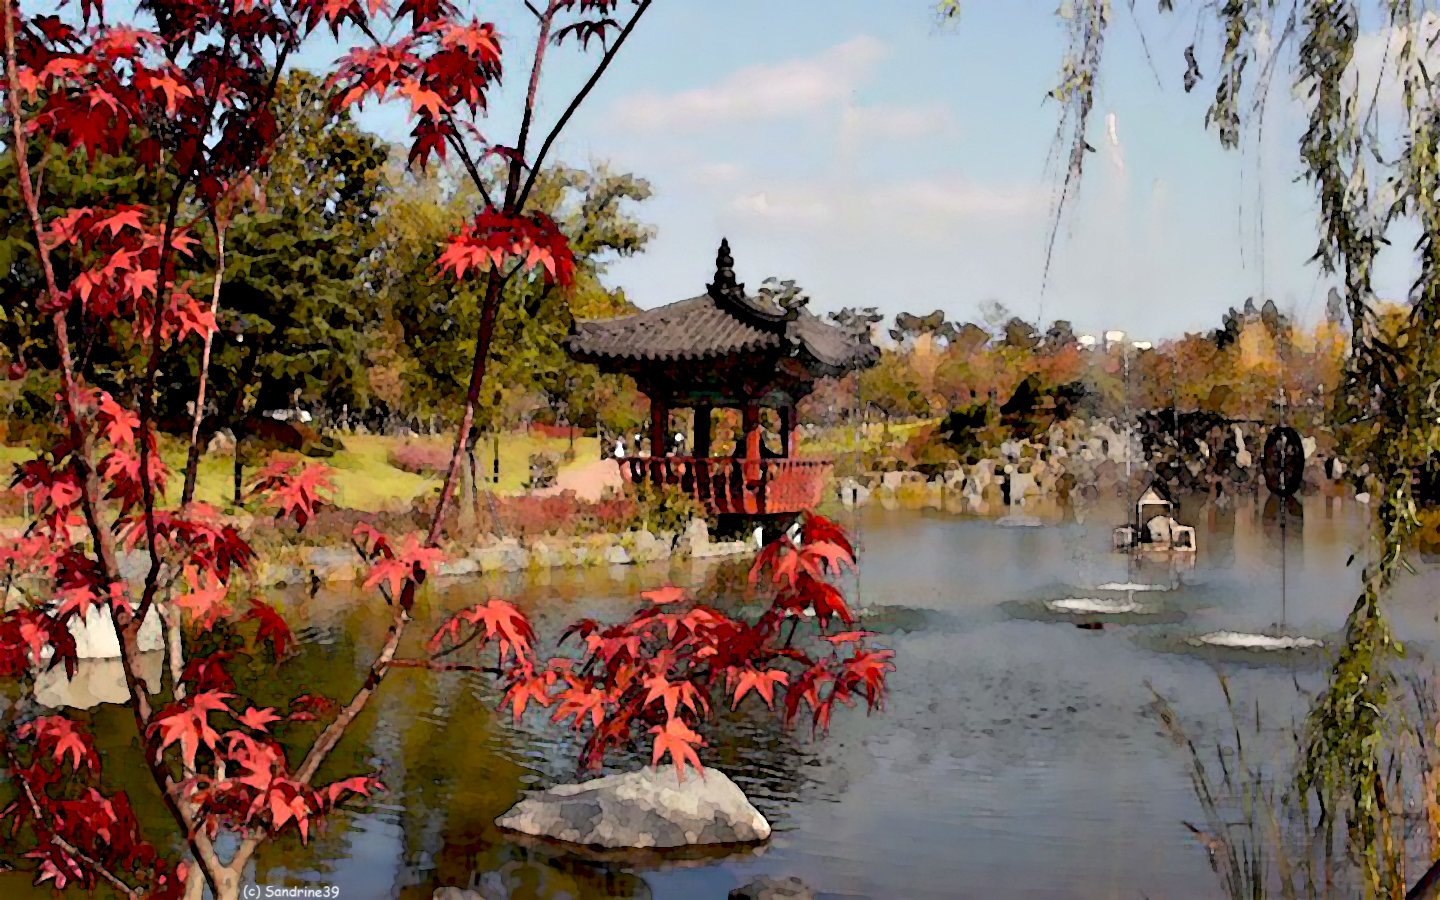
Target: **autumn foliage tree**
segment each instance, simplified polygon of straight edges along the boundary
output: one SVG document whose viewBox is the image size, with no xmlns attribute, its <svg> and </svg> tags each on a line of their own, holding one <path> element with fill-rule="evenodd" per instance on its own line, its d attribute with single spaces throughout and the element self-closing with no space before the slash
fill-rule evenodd
<svg viewBox="0 0 1440 900">
<path fill-rule="evenodd" d="M 554 706 L 550 721 L 568 724 L 583 736 L 582 766 L 598 769 L 608 753 L 649 741 L 654 764 L 670 757 L 683 781 L 686 767 L 702 768 L 696 749 L 704 745 L 703 727 L 717 709 L 734 708 L 749 698 L 781 713 L 786 726 L 804 718 L 817 733 L 828 729 L 835 708 L 863 703 L 870 711 L 881 707 L 894 652 L 870 646 L 871 633 L 852 629 L 856 618 L 832 579 L 855 564 L 854 550 L 846 534 L 827 518 L 807 514 L 796 541 L 784 535 L 759 554 L 749 577 L 767 601 L 753 620 L 696 600 L 680 587 L 668 586 L 641 594 L 648 603 L 626 621 L 607 625 L 585 618 L 571 625 L 560 639 L 562 648 L 573 638 L 578 648 L 543 659 L 536 650 L 534 628 L 508 601 L 492 599 L 460 611 L 437 630 L 428 644 L 431 655 L 424 665 L 491 672 L 505 686 L 504 702 L 518 720 L 529 708 Z M 371 548 L 393 566 L 404 568 L 408 560 L 379 542 Z M 801 622 L 813 623 L 818 631 L 808 643 L 797 639 Z"/>
</svg>

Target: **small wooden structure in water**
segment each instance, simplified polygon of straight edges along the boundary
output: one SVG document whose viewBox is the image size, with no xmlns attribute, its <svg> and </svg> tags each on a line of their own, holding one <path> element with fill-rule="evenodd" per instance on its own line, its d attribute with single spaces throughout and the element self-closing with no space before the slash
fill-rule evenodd
<svg viewBox="0 0 1440 900">
<path fill-rule="evenodd" d="M 748 296 L 735 276 L 728 240 L 720 243 L 714 279 L 703 295 L 615 319 L 577 322 L 565 345 L 571 355 L 606 372 L 630 374 L 651 403 L 650 456 L 621 459 L 622 470 L 630 482 L 675 485 L 688 492 L 713 514 L 755 516 L 794 514 L 819 504 L 833 465 L 829 459 L 798 455 L 796 405 L 812 391 L 817 380 L 873 365 L 880 355 L 867 336 L 827 323 L 805 309 L 806 298 L 792 291 L 766 297 Z M 741 410 L 743 432 L 733 457 L 711 456 L 712 413 L 717 407 Z M 688 407 L 695 412 L 690 456 L 670 455 L 670 411 Z M 778 453 L 762 444 L 761 409 L 776 409 L 780 421 Z"/>
<path fill-rule="evenodd" d="M 1173 517 L 1173 503 L 1157 485 L 1152 485 L 1141 496 L 1135 505 L 1135 516 L 1132 523 L 1115 529 L 1114 536 L 1115 549 L 1121 551 L 1176 552 L 1193 553 L 1197 550 L 1194 528 L 1179 524 Z"/>
</svg>

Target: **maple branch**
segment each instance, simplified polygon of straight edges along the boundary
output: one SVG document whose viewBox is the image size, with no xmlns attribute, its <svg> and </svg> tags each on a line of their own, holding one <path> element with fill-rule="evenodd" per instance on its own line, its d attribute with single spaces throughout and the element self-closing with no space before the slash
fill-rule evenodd
<svg viewBox="0 0 1440 900">
<path fill-rule="evenodd" d="M 180 203 L 189 174 L 181 178 L 171 196 L 159 248 L 159 270 L 149 338 L 150 348 L 144 381 L 140 392 L 139 467 L 147 546 L 150 562 L 145 578 L 141 601 L 134 615 L 135 620 L 142 624 L 152 604 L 158 587 L 161 559 L 156 544 L 155 493 L 149 467 L 151 452 L 150 426 L 155 420 L 154 388 L 161 358 L 161 337 L 165 307 L 168 301 L 170 261 Z"/>
<path fill-rule="evenodd" d="M 11 114 L 12 138 L 21 196 L 32 228 L 51 306 L 63 389 L 61 393 L 71 440 L 71 465 L 80 486 L 80 500 L 106 583 L 120 582 L 113 532 L 101 522 L 99 508 L 100 484 L 93 460 L 93 438 L 80 422 L 79 393 L 65 314 L 67 306 L 59 289 L 28 164 L 28 149 L 21 105 L 16 91 L 5 91 Z M 120 645 L 120 657 L 139 737 L 144 741 L 150 715 L 149 701 L 136 671 L 140 620 L 126 607 L 112 607 L 112 615 Z M 19 83 L 13 26 L 12 0 L 0 0 L 0 28 L 4 31 L 3 52 L 7 85 Z M 160 762 L 147 758 L 147 765 L 169 812 L 187 834 L 193 832 L 191 819 L 173 795 Z M 207 839 L 200 835 L 188 842 L 215 897 L 221 896 L 211 868 L 216 859 Z M 142 456 L 141 477 L 148 477 L 144 456 Z M 171 226 L 177 204 L 172 201 Z M 153 506 L 147 503 L 147 513 L 153 516 Z M 142 455 L 147 445 L 142 432 Z"/>
<path fill-rule="evenodd" d="M 538 21 L 543 19 L 542 15 L 538 9 L 533 4 L 530 0 L 524 0 L 524 4 L 532 13 Z"/>
<path fill-rule="evenodd" d="M 446 671 L 477 672 L 499 676 L 505 675 L 504 670 L 497 667 L 463 663 L 446 663 L 435 660 L 401 658 L 390 661 L 392 667 L 427 669 L 433 671 Z"/>
<path fill-rule="evenodd" d="M 189 506 L 193 498 L 198 477 L 200 431 L 204 412 L 214 332 L 213 327 L 205 336 L 196 398 L 181 501 L 182 510 Z M 212 209 L 211 221 L 216 237 L 216 265 L 213 283 L 210 311 L 212 320 L 217 316 L 221 290 L 225 269 L 225 226 L 220 222 L 220 218 Z"/>
<path fill-rule="evenodd" d="M 523 199 L 528 193 L 529 182 L 524 190 L 520 190 L 520 176 L 538 95 L 538 90 L 546 49 L 550 40 L 550 31 L 557 8 L 557 0 L 549 0 L 545 12 L 541 17 L 534 58 L 514 154 L 511 158 L 505 196 L 505 211 L 517 213 L 523 209 Z M 535 171 L 532 167 L 530 178 L 532 183 Z"/>
<path fill-rule="evenodd" d="M 439 660 L 446 656 L 456 652 L 467 646 L 484 633 L 484 627 L 483 623 L 476 623 L 470 635 L 462 641 L 451 646 L 432 654 L 431 660 Z"/>
<path fill-rule="evenodd" d="M 5 91 L 11 116 L 12 146 L 16 160 L 18 182 L 22 201 L 36 239 L 36 246 L 52 311 L 52 325 L 55 329 L 66 418 L 71 441 L 71 465 L 81 489 L 81 505 L 106 578 L 112 582 L 117 580 L 118 569 L 112 532 L 100 520 L 99 501 L 101 490 L 93 459 L 93 445 L 89 433 L 80 425 L 79 394 L 65 313 L 66 303 L 59 288 L 28 163 L 28 143 L 18 91 L 10 89 Z M 13 24 L 15 17 L 11 0 L 0 0 L 0 29 L 4 30 L 3 51 L 7 85 L 19 84 Z"/>
<path fill-rule="evenodd" d="M 451 131 L 447 136 L 453 146 L 459 154 L 463 164 L 476 186 L 486 206 L 491 208 L 495 207 L 493 201 L 484 183 L 483 179 L 455 127 L 454 118 L 447 113 L 447 119 L 451 126 Z"/>
<path fill-rule="evenodd" d="M 80 850 L 66 839 L 58 834 L 47 824 L 44 812 L 27 777 L 17 773 L 16 779 L 19 783 L 37 821 L 48 834 L 50 841 L 63 851 L 85 865 L 131 900 L 141 900 L 141 893 L 131 887 L 97 860 Z M 13 754 L 7 751 L 6 758 L 10 771 L 17 772 L 17 767 Z"/>
<path fill-rule="evenodd" d="M 418 584 L 414 579 L 407 581 L 398 600 L 386 640 L 370 665 L 365 681 L 352 698 L 315 740 L 296 773 L 295 781 L 307 786 L 353 722 L 363 710 L 385 676 L 395 656 L 410 617 Z M 453 493 L 466 438 L 474 423 L 474 415 L 486 369 L 503 286 L 514 273 L 513 269 L 502 277 L 497 277 L 493 271 L 488 279 L 478 331 L 470 382 L 461 421 L 458 427 L 450 461 L 425 540 L 425 547 L 436 547 L 443 527 L 445 510 Z M 260 844 L 260 839 L 248 837 L 242 841 L 230 863 L 232 869 L 241 870 Z"/>
<path fill-rule="evenodd" d="M 521 211 L 533 188 L 545 158 L 555 141 L 583 102 L 599 81 L 647 9 L 651 6 L 652 0 L 641 0 L 639 7 L 618 36 L 613 46 L 607 48 L 596 68 L 585 84 L 571 101 L 543 142 L 530 167 L 530 173 L 518 196 L 515 209 Z M 521 153 L 523 159 L 523 146 Z"/>
</svg>

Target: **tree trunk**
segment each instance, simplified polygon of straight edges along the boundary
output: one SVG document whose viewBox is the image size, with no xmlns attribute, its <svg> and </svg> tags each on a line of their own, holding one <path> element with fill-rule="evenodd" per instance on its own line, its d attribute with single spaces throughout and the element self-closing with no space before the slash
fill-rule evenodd
<svg viewBox="0 0 1440 900">
<path fill-rule="evenodd" d="M 211 900 L 241 900 L 242 877 L 228 868 L 221 868 L 215 878 L 220 894 Z M 205 900 L 207 886 L 205 878 L 201 876 L 196 863 L 192 859 L 190 863 L 191 869 L 185 884 L 184 900 Z"/>
<path fill-rule="evenodd" d="M 478 513 L 479 507 L 478 486 L 476 482 L 476 466 L 472 447 L 467 444 L 466 453 L 468 464 L 461 467 L 461 483 L 457 498 L 457 515 L 459 528 L 462 534 L 473 534 L 478 532 Z"/>
<path fill-rule="evenodd" d="M 233 456 L 233 505 L 237 510 L 241 507 L 243 476 L 242 447 L 244 436 L 238 432 L 235 436 Z"/>
</svg>

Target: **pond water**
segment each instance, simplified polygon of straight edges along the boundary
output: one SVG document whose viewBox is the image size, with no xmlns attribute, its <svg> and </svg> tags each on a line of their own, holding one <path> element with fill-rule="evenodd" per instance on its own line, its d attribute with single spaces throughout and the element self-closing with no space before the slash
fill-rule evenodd
<svg viewBox="0 0 1440 900">
<path fill-rule="evenodd" d="M 1118 501 L 1062 513 L 1034 510 L 1041 527 L 1015 527 L 938 512 L 868 510 L 839 513 L 861 544 L 861 571 L 852 588 L 866 626 L 896 651 L 898 667 L 883 714 L 843 711 L 828 738 L 784 732 L 763 716 L 728 718 L 701 756 L 730 773 L 776 826 L 767 847 L 730 856 L 599 861 L 508 839 L 491 824 L 526 789 L 573 778 L 574 744 L 558 731 L 493 713 L 497 694 L 481 676 L 396 670 L 328 769 L 337 776 L 379 766 L 389 790 L 366 809 L 341 814 L 305 848 L 288 840 L 262 854 L 255 878 L 261 884 L 337 884 L 343 898 L 427 897 L 439 886 L 458 885 L 513 898 L 718 898 L 758 874 L 800 877 L 824 896 L 890 898 L 1215 897 L 1220 891 L 1205 854 L 1183 823 L 1201 816 L 1188 782 L 1188 758 L 1162 733 L 1151 709 L 1153 689 L 1168 698 L 1198 742 L 1211 744 L 1231 727 L 1216 672 L 1225 673 L 1239 702 L 1259 706 L 1264 731 L 1283 736 L 1323 680 L 1323 653 L 1300 641 L 1281 651 L 1208 647 L 1195 639 L 1225 631 L 1332 642 L 1358 592 L 1365 523 L 1365 507 L 1313 497 L 1285 518 L 1243 499 L 1229 509 L 1183 508 L 1178 518 L 1196 526 L 1200 551 L 1192 567 L 1136 563 L 1110 550 L 1111 530 L 1124 515 Z M 671 579 L 721 594 L 740 591 L 742 567 L 685 565 L 444 583 L 431 590 L 410 654 L 449 610 L 500 593 L 519 599 L 549 637 L 577 614 L 619 618 L 640 589 Z M 292 621 L 305 623 L 303 653 L 280 674 L 258 673 L 277 702 L 302 690 L 347 697 L 384 630 L 386 608 L 349 590 L 323 590 L 314 598 L 290 597 Z M 1431 598 L 1436 576 L 1423 566 L 1399 586 L 1388 608 L 1413 660 L 1433 657 L 1440 626 Z M 101 733 L 126 733 L 118 707 L 102 707 L 92 715 Z M 0 876 L 0 895 L 24 896 L 25 884 Z M 107 755 L 112 768 L 134 749 L 118 743 Z M 1115 590 L 1130 584 L 1170 590 Z"/>
</svg>

